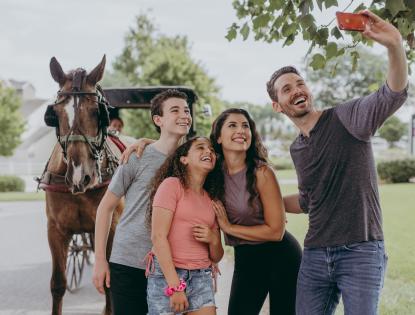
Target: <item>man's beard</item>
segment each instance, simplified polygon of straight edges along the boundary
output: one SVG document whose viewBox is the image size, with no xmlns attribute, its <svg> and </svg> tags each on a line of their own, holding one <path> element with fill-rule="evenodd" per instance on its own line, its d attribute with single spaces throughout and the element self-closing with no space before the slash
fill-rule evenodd
<svg viewBox="0 0 415 315">
<path fill-rule="evenodd" d="M 296 114 L 292 117 L 295 118 L 302 118 L 309 114 L 311 112 L 308 110 L 305 111 L 300 113 L 294 113 Z"/>
</svg>

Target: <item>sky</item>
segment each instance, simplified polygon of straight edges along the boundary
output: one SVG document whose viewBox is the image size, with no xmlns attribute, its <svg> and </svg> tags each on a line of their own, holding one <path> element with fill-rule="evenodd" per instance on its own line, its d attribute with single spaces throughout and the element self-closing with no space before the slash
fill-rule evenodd
<svg viewBox="0 0 415 315">
<path fill-rule="evenodd" d="M 229 101 L 248 101 L 256 103 L 266 103 L 268 99 L 265 88 L 265 83 L 273 71 L 279 67 L 288 64 L 300 65 L 307 47 L 305 43 L 282 49 L 280 44 L 267 44 L 239 39 L 229 43 L 225 37 L 228 28 L 236 19 L 230 0 L 148 0 L 66 0 L 0 0 L 0 77 L 28 81 L 33 84 L 39 97 L 49 98 L 56 93 L 57 85 L 50 76 L 49 63 L 51 57 L 56 56 L 65 71 L 80 66 L 90 70 L 100 61 L 104 52 L 107 57 L 107 68 L 111 66 L 116 57 L 121 53 L 124 46 L 124 38 L 139 13 L 149 12 L 160 32 L 169 35 L 187 35 L 192 45 L 191 56 L 200 62 L 209 75 L 215 78 L 217 83 L 221 88 L 221 97 Z"/>
<path fill-rule="evenodd" d="M 244 41 L 240 38 L 229 43 L 225 37 L 228 26 L 237 21 L 231 0 L 67 0 L 0 0 L 0 78 L 28 81 L 34 85 L 38 97 L 47 98 L 53 97 L 58 87 L 50 76 L 49 67 L 50 58 L 55 55 L 65 71 L 78 67 L 82 67 L 91 70 L 98 64 L 104 53 L 107 57 L 107 68 L 111 69 L 113 61 L 121 53 L 124 46 L 124 38 L 130 27 L 134 25 L 135 18 L 138 14 L 148 12 L 161 33 L 168 35 L 187 35 L 192 45 L 191 54 L 194 60 L 199 61 L 210 76 L 214 77 L 221 88 L 220 96 L 227 101 L 247 101 L 259 104 L 268 102 L 265 83 L 274 70 L 285 65 L 303 66 L 303 58 L 309 46 L 303 41 L 283 49 L 280 43 L 267 44 L 250 40 Z M 326 20 L 330 21 L 331 17 L 327 15 Z"/>
</svg>

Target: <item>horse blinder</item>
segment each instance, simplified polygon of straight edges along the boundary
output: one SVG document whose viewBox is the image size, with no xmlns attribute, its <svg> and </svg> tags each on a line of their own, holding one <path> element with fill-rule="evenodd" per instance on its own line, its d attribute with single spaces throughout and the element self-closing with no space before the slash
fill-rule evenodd
<svg viewBox="0 0 415 315">
<path fill-rule="evenodd" d="M 109 117 L 109 112 L 106 103 L 101 100 L 100 99 L 98 104 L 99 116 L 99 122 L 100 128 L 105 129 L 109 126 L 110 122 Z"/>
<path fill-rule="evenodd" d="M 48 105 L 44 116 L 44 120 L 47 126 L 54 127 L 59 127 L 59 120 L 54 109 L 54 105 Z"/>
</svg>

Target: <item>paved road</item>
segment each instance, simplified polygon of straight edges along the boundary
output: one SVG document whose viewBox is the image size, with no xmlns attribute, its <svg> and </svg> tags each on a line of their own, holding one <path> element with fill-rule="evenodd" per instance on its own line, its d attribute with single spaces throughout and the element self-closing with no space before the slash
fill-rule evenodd
<svg viewBox="0 0 415 315">
<path fill-rule="evenodd" d="M 51 296 L 49 290 L 49 282 L 51 271 L 51 259 L 47 241 L 46 226 L 46 217 L 43 200 L 34 202 L 0 202 L 0 209 L 0 296 L 0 315 L 41 315 L 50 314 L 51 306 Z M 91 283 L 91 267 L 86 267 L 81 288 L 76 292 L 72 294 L 68 292 L 64 295 L 64 315 L 87 315 L 91 314 L 98 315 L 104 306 L 104 298 L 96 292 Z M 220 265 L 222 274 L 219 278 L 217 300 L 219 315 L 226 314 L 227 305 L 233 268 L 231 257 L 225 257 Z M 269 314 L 265 306 L 262 315 Z"/>
</svg>

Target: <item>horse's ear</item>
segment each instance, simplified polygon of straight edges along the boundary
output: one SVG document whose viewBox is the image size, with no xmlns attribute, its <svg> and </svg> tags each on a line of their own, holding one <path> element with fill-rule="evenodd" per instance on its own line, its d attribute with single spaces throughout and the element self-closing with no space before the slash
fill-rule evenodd
<svg viewBox="0 0 415 315">
<path fill-rule="evenodd" d="M 87 77 L 87 81 L 92 85 L 96 85 L 103 77 L 106 61 L 106 56 L 104 55 L 100 63 L 89 73 Z"/>
<path fill-rule="evenodd" d="M 66 75 L 63 71 L 61 66 L 55 57 L 52 57 L 50 61 L 50 71 L 53 78 L 60 86 L 63 86 L 66 80 Z"/>
</svg>

